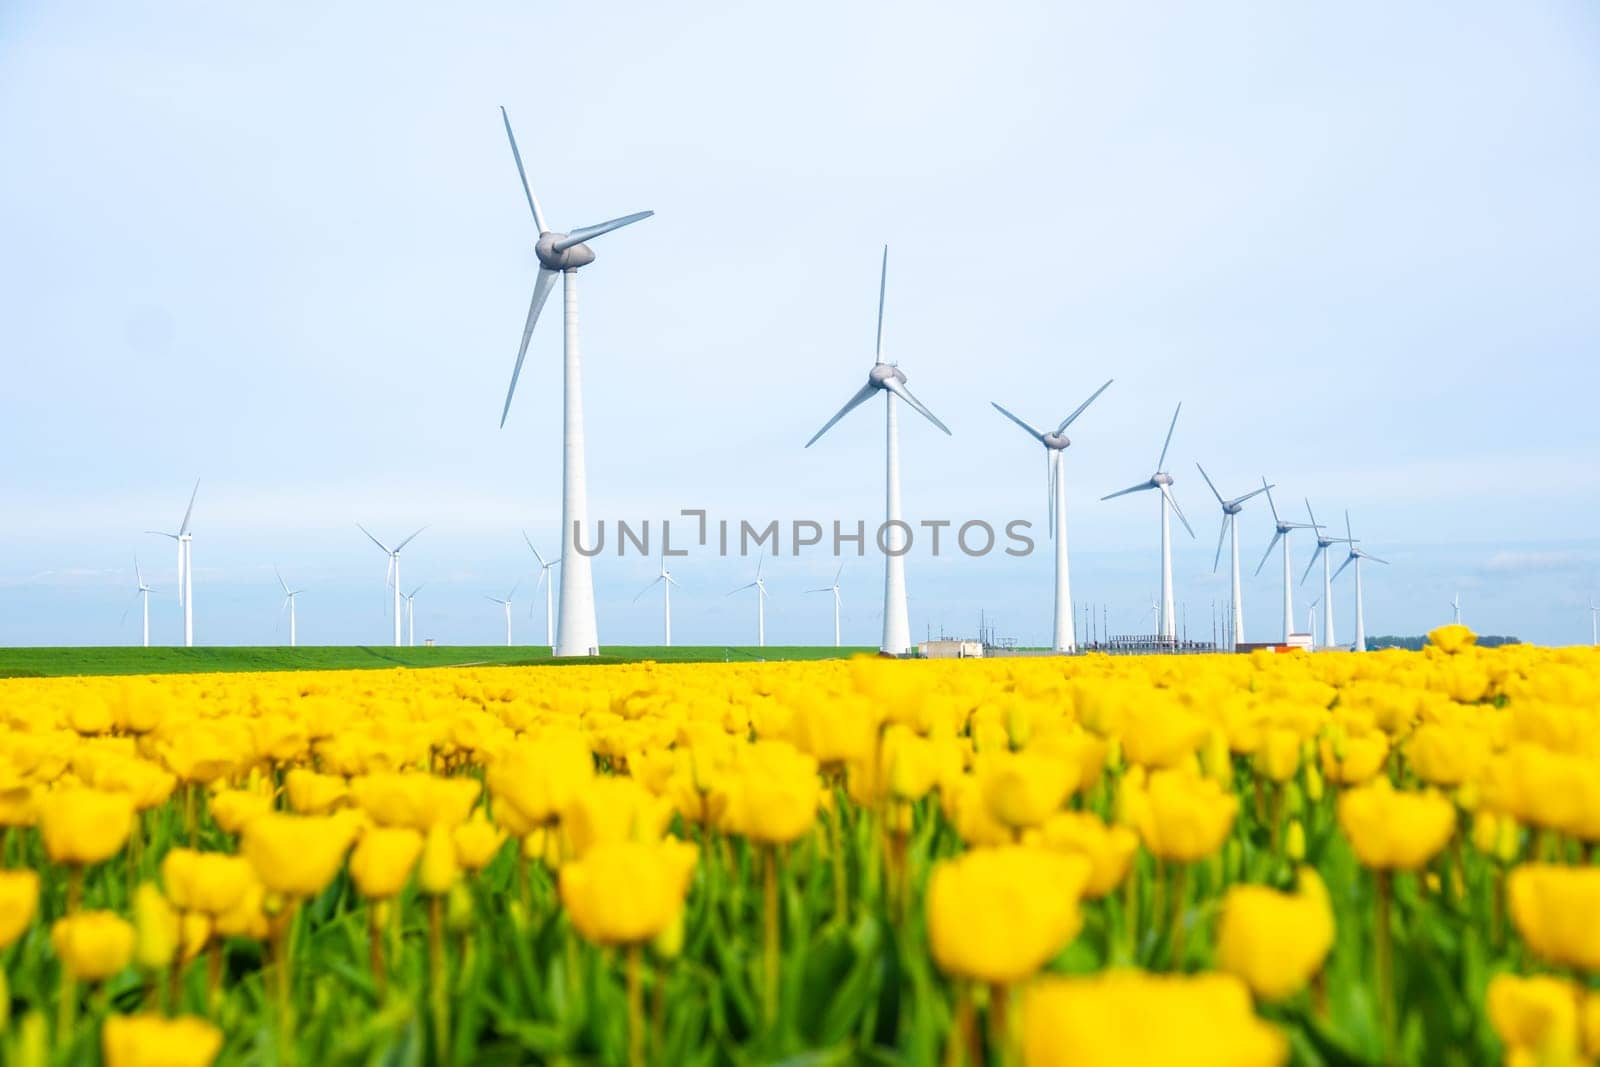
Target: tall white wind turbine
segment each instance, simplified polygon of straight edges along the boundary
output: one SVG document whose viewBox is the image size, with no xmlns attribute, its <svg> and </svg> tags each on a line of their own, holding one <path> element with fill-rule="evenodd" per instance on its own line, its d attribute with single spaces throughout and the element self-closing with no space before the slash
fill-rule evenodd
<svg viewBox="0 0 1600 1067">
<path fill-rule="evenodd" d="M 134 558 L 137 588 L 133 599 L 142 599 L 142 641 L 143 647 L 149 648 L 149 594 L 153 591 L 153 587 L 144 582 L 136 554 Z M 125 610 L 122 622 L 125 622 L 127 614 Z"/>
<path fill-rule="evenodd" d="M 1308 498 L 1306 502 L 1311 529 L 1315 532 L 1317 546 L 1300 581 L 1303 586 L 1318 558 L 1323 560 L 1323 591 L 1320 599 L 1323 607 L 1323 622 L 1322 647 L 1332 648 L 1336 646 L 1330 572 L 1331 554 L 1328 550 L 1333 544 L 1349 544 L 1348 539 L 1340 539 L 1327 536 L 1324 527 L 1317 523 Z"/>
<path fill-rule="evenodd" d="M 1457 625 L 1461 624 L 1460 594 L 1456 592 L 1453 597 L 1452 601 L 1453 617 L 1453 623 Z"/>
<path fill-rule="evenodd" d="M 1316 609 L 1322 598 L 1314 598 L 1307 606 L 1307 633 L 1311 636 L 1313 648 L 1317 647 L 1316 613 Z"/>
<path fill-rule="evenodd" d="M 407 646 L 415 647 L 415 639 L 414 602 L 417 595 L 426 583 L 421 583 L 403 597 L 405 610 L 407 633 Z"/>
<path fill-rule="evenodd" d="M 1600 645 L 1600 606 L 1596 605 L 1591 595 L 1588 602 L 1591 619 L 1591 646 Z"/>
<path fill-rule="evenodd" d="M 839 581 L 844 565 L 841 563 L 831 586 L 807 590 L 808 593 L 831 593 L 834 607 L 834 627 L 835 647 L 841 647 L 841 639 L 840 616 L 841 601 Z"/>
<path fill-rule="evenodd" d="M 997 403 L 991 402 L 993 407 L 1039 442 L 1044 447 L 1047 464 L 1047 502 L 1049 531 L 1055 542 L 1055 577 L 1052 650 L 1060 652 L 1076 651 L 1075 622 L 1071 601 L 1065 493 L 1062 477 L 1063 452 L 1072 443 L 1064 432 L 1076 419 L 1113 381 L 1108 380 L 1051 431 L 1040 431 Z"/>
<path fill-rule="evenodd" d="M 1359 543 L 1353 536 L 1348 510 L 1346 512 L 1347 538 L 1345 542 L 1349 547 L 1349 553 L 1345 561 L 1332 577 L 1336 578 L 1347 567 L 1354 563 L 1355 609 L 1355 636 L 1353 646 L 1353 651 L 1362 652 L 1367 651 L 1364 624 L 1364 607 L 1361 577 L 1361 560 L 1368 560 L 1384 565 L 1389 565 L 1386 561 L 1363 551 L 1358 547 Z"/>
<path fill-rule="evenodd" d="M 280 609 L 280 618 L 284 609 L 287 608 L 289 619 L 289 647 L 296 647 L 297 639 L 296 606 L 295 599 L 303 590 L 291 590 L 287 585 L 275 566 L 274 572 L 285 595 L 285 599 Z"/>
<path fill-rule="evenodd" d="M 1176 514 L 1193 539 L 1194 534 L 1170 490 L 1175 481 L 1164 469 L 1164 464 L 1181 407 L 1181 402 L 1175 410 L 1155 471 L 1148 480 L 1107 495 L 1101 499 L 1106 500 L 1140 491 L 1159 490 L 1161 501 L 1161 592 L 1159 625 L 1161 638 L 1169 643 L 1175 643 L 1177 636 L 1172 581 L 1169 507 Z"/>
<path fill-rule="evenodd" d="M 197 479 L 181 525 L 178 532 L 146 531 L 155 535 L 169 537 L 177 542 L 178 552 L 178 571 L 177 575 L 178 599 L 183 612 L 184 647 L 193 647 L 192 576 L 192 535 L 190 524 L 199 483 Z"/>
<path fill-rule="evenodd" d="M 639 212 L 564 233 L 551 231 L 528 181 L 508 117 L 502 106 L 502 116 L 521 181 L 539 236 L 535 248 L 539 269 L 500 424 L 503 428 L 536 322 L 558 273 L 562 276 L 564 293 L 563 474 L 561 559 L 565 560 L 554 654 L 558 656 L 597 655 L 599 643 L 590 557 L 575 551 L 576 532 L 587 524 L 587 499 L 576 271 L 596 259 L 586 241 L 652 216 L 654 211 Z"/>
<path fill-rule="evenodd" d="M 502 605 L 504 609 L 506 630 L 506 647 L 512 647 L 512 606 L 513 598 L 519 583 L 516 583 L 505 598 L 497 598 L 490 596 L 486 596 L 486 600 Z"/>
<path fill-rule="evenodd" d="M 758 570 L 754 581 L 730 591 L 727 596 L 753 588 L 757 590 L 757 625 L 758 647 L 764 647 L 765 642 L 764 619 L 764 604 L 768 594 L 761 571 L 764 563 L 764 556 L 758 559 Z"/>
<path fill-rule="evenodd" d="M 401 592 L 399 552 L 427 527 L 420 528 L 391 549 L 358 522 L 358 528 L 376 545 L 388 555 L 388 565 L 386 573 L 386 586 L 391 589 L 393 606 L 393 645 L 400 648 L 402 644 Z"/>
<path fill-rule="evenodd" d="M 665 555 L 663 551 L 659 575 L 647 585 L 634 599 L 635 603 L 647 592 L 658 584 L 663 587 L 664 607 L 664 645 L 671 648 L 672 642 L 671 615 L 670 598 L 671 588 L 680 584 L 672 576 L 665 563 Z"/>
<path fill-rule="evenodd" d="M 1241 496 L 1230 499 L 1224 499 L 1202 467 L 1197 462 L 1197 467 L 1220 505 L 1223 517 L 1214 563 L 1213 574 L 1218 569 L 1223 540 L 1230 535 L 1231 571 L 1231 647 L 1236 647 L 1244 642 L 1244 632 L 1238 542 L 1238 526 L 1236 517 L 1242 510 L 1243 503 L 1268 490 L 1268 485 Z"/>
<path fill-rule="evenodd" d="M 554 652 L 554 639 L 555 635 L 553 597 L 554 576 L 550 572 L 563 561 L 560 557 L 547 561 L 533 544 L 524 529 L 523 534 L 525 541 L 538 562 L 540 570 L 536 580 L 535 593 L 542 584 L 546 594 L 545 600 L 546 614 L 545 643 Z"/>
<path fill-rule="evenodd" d="M 1272 551 L 1281 540 L 1283 544 L 1283 642 L 1287 643 L 1293 631 L 1293 592 L 1289 536 L 1293 530 L 1308 528 L 1308 524 L 1283 520 L 1276 510 L 1269 486 L 1266 494 L 1274 519 L 1276 528 L 1274 536 L 1254 573 L 1259 575 Z M 1267 486 L 1266 478 L 1262 477 L 1263 486 Z"/>
<path fill-rule="evenodd" d="M 807 449 L 848 413 L 881 392 L 886 400 L 886 470 L 885 573 L 882 651 L 892 655 L 903 655 L 910 651 L 911 643 L 904 566 L 908 530 L 902 519 L 900 483 L 897 403 L 901 400 L 949 436 L 950 430 L 908 390 L 906 376 L 896 364 L 883 361 L 883 320 L 888 249 L 885 245 L 881 270 L 875 363 L 865 383 L 846 403 L 806 444 Z"/>
</svg>

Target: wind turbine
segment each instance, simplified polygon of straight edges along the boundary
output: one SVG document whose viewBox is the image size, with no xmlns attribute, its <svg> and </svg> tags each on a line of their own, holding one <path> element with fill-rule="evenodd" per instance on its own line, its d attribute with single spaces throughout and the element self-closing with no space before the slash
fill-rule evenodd
<svg viewBox="0 0 1600 1067">
<path fill-rule="evenodd" d="M 1244 633 L 1238 543 L 1238 530 L 1236 517 L 1242 510 L 1242 504 L 1253 497 L 1267 491 L 1268 487 L 1264 482 L 1262 488 L 1232 499 L 1224 499 L 1202 467 L 1197 462 L 1197 467 L 1216 498 L 1223 512 L 1223 517 L 1213 569 L 1214 574 L 1219 566 L 1223 539 L 1231 533 L 1231 590 L 1232 648 L 1244 643 Z"/>
<path fill-rule="evenodd" d="M 764 603 L 768 595 L 761 572 L 765 556 L 758 558 L 758 568 L 756 577 L 754 581 L 730 591 L 727 596 L 752 588 L 757 590 L 757 603 L 758 647 L 764 647 Z"/>
<path fill-rule="evenodd" d="M 555 633 L 553 599 L 553 576 L 549 573 L 562 562 L 561 556 L 547 562 L 535 547 L 524 529 L 523 534 L 525 541 L 537 560 L 540 568 L 535 587 L 535 591 L 543 584 L 546 594 L 546 639 L 545 644 L 550 646 L 554 653 L 554 639 Z"/>
<path fill-rule="evenodd" d="M 176 541 L 178 549 L 178 599 L 183 611 L 184 629 L 184 647 L 193 647 L 192 576 L 192 534 L 190 530 L 190 523 L 199 483 L 197 479 L 181 525 L 178 532 L 146 531 L 152 534 L 168 537 Z"/>
<path fill-rule="evenodd" d="M 1360 550 L 1351 530 L 1349 514 L 1346 510 L 1347 537 L 1346 542 L 1349 546 L 1349 554 L 1344 563 L 1334 574 L 1334 579 L 1347 567 L 1354 563 L 1355 603 L 1355 637 L 1353 647 L 1354 651 L 1366 652 L 1366 645 L 1364 623 L 1364 608 L 1361 578 L 1361 561 L 1365 559 L 1384 565 L 1388 565 L 1387 561 Z"/>
<path fill-rule="evenodd" d="M 906 376 L 896 364 L 883 361 L 883 320 L 888 249 L 885 245 L 881 269 L 875 362 L 864 385 L 822 427 L 806 444 L 807 449 L 848 413 L 880 392 L 886 397 L 886 518 L 884 526 L 886 537 L 882 651 L 892 655 L 904 655 L 910 650 L 911 642 L 904 569 L 904 555 L 908 547 L 905 538 L 909 531 L 901 517 L 897 402 L 902 401 L 949 436 L 950 430 L 908 390 Z"/>
<path fill-rule="evenodd" d="M 1163 468 L 1181 406 L 1180 402 L 1174 413 L 1154 474 L 1146 481 L 1107 495 L 1101 499 L 1106 500 L 1136 492 L 1148 490 L 1159 490 L 1161 499 L 1161 593 L 1159 626 L 1162 639 L 1168 642 L 1175 642 L 1177 637 L 1172 582 L 1169 506 L 1177 515 L 1192 538 L 1194 534 L 1170 490 L 1175 481 Z"/>
<path fill-rule="evenodd" d="M 296 613 L 295 598 L 304 590 L 291 590 L 287 585 L 276 567 L 274 567 L 275 574 L 285 595 L 285 599 L 280 610 L 280 617 L 285 606 L 289 613 L 289 647 L 295 647 L 297 638 Z"/>
<path fill-rule="evenodd" d="M 1453 620 L 1454 624 L 1459 625 L 1461 621 L 1460 600 L 1459 592 L 1456 592 L 1452 598 Z"/>
<path fill-rule="evenodd" d="M 1312 647 L 1315 648 L 1317 644 L 1316 639 L 1317 634 L 1316 627 L 1315 610 L 1322 598 L 1314 598 L 1307 606 L 1307 617 L 1308 621 L 1307 632 L 1312 637 Z"/>
<path fill-rule="evenodd" d="M 358 527 L 376 545 L 388 555 L 389 559 L 386 574 L 386 586 L 392 587 L 394 628 L 393 643 L 396 648 L 402 646 L 402 634 L 400 576 L 399 555 L 400 551 L 427 527 L 420 528 L 391 549 L 358 522 Z"/>
<path fill-rule="evenodd" d="M 817 593 L 832 592 L 834 604 L 834 621 L 835 647 L 841 647 L 840 612 L 841 602 L 839 580 L 845 564 L 841 563 L 831 586 L 809 590 L 808 593 Z"/>
<path fill-rule="evenodd" d="M 598 635 L 590 557 L 574 551 L 576 534 L 587 522 L 587 497 L 576 271 L 596 258 L 586 241 L 652 216 L 654 211 L 639 212 L 564 233 L 549 229 L 539 202 L 531 191 L 506 110 L 500 109 L 521 182 L 539 235 L 534 249 L 540 265 L 500 424 L 503 428 L 536 322 L 558 273 L 563 277 L 564 323 L 562 547 L 560 558 L 566 560 L 554 654 L 560 657 L 598 654 Z"/>
<path fill-rule="evenodd" d="M 1264 476 L 1262 480 L 1276 526 L 1276 532 L 1255 572 L 1258 576 L 1274 548 L 1281 539 L 1283 544 L 1283 642 L 1287 643 L 1292 632 L 1293 616 L 1291 565 L 1289 535 L 1293 530 L 1308 528 L 1308 524 L 1283 520 L 1276 510 L 1269 487 Z"/>
<path fill-rule="evenodd" d="M 1600 645 L 1600 606 L 1596 605 L 1592 596 L 1590 596 L 1588 602 L 1591 615 L 1591 646 Z"/>
<path fill-rule="evenodd" d="M 408 594 L 404 595 L 408 645 L 414 647 L 415 643 L 414 604 L 415 597 L 426 584 L 421 583 Z"/>
<path fill-rule="evenodd" d="M 1071 603 L 1065 494 L 1061 478 L 1063 452 L 1072 443 L 1064 432 L 1072 423 L 1113 381 L 1109 379 L 1076 409 L 1058 424 L 1054 431 L 1040 431 L 997 403 L 991 402 L 993 407 L 1033 437 L 1044 447 L 1047 464 L 1047 502 L 1049 531 L 1055 540 L 1055 582 L 1052 649 L 1059 652 L 1071 652 L 1076 650 L 1075 621 Z"/>
<path fill-rule="evenodd" d="M 1321 601 L 1323 608 L 1323 638 L 1322 647 L 1334 647 L 1336 643 L 1334 624 L 1330 568 L 1331 554 L 1326 550 L 1334 544 L 1349 543 L 1349 539 L 1331 538 L 1324 533 L 1325 528 L 1316 522 L 1308 498 L 1306 504 L 1311 521 L 1310 526 L 1315 532 L 1317 547 L 1304 573 L 1300 584 L 1304 585 L 1319 555 L 1323 561 L 1323 591 Z"/>
<path fill-rule="evenodd" d="M 659 583 L 663 586 L 664 604 L 664 628 L 665 646 L 670 647 L 672 643 L 670 600 L 670 592 L 672 587 L 680 584 L 671 575 L 665 564 L 665 554 L 664 551 L 661 560 L 659 575 L 634 597 L 635 603 L 647 592 Z"/>
<path fill-rule="evenodd" d="M 520 582 L 515 584 L 505 598 L 496 598 L 486 595 L 486 599 L 503 606 L 505 615 L 506 631 L 506 646 L 510 647 L 512 643 L 512 599 Z"/>
<path fill-rule="evenodd" d="M 136 574 L 137 588 L 134 599 L 142 598 L 142 619 L 143 647 L 149 648 L 149 595 L 154 589 L 144 581 L 138 563 L 137 556 L 134 557 Z M 125 611 L 122 622 L 125 622 L 127 612 Z"/>
</svg>

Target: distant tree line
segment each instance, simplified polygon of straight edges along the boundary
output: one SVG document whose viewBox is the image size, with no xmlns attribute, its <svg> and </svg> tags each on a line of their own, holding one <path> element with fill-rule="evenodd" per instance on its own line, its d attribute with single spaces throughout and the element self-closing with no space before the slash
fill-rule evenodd
<svg viewBox="0 0 1600 1067">
<path fill-rule="evenodd" d="M 1389 648 L 1398 648 L 1416 651 L 1424 647 L 1427 642 L 1426 636 L 1408 636 L 1383 635 L 1367 638 L 1367 646 L 1370 651 Z M 1477 635 L 1476 644 L 1482 647 L 1495 647 L 1522 643 L 1519 637 L 1500 635 Z"/>
</svg>

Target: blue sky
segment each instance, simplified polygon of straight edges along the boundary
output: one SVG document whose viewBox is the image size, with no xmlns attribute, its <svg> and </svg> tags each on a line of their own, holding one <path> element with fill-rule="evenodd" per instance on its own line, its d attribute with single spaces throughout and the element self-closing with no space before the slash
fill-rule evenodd
<svg viewBox="0 0 1600 1067">
<path fill-rule="evenodd" d="M 1041 451 L 987 407 L 995 399 L 1033 421 L 1058 420 L 1108 376 L 1117 382 L 1075 426 L 1066 465 L 1076 597 L 1107 608 L 1113 629 L 1136 629 L 1157 583 L 1155 500 L 1097 498 L 1148 475 L 1174 402 L 1185 402 L 1169 465 L 1199 538 L 1181 537 L 1174 567 L 1191 634 L 1206 633 L 1227 584 L 1210 570 L 1219 517 L 1193 462 L 1235 494 L 1269 475 L 1298 513 L 1308 495 L 1324 520 L 1349 507 L 1368 550 L 1393 562 L 1368 573 L 1369 631 L 1415 633 L 1441 621 L 1459 588 L 1469 624 L 1547 642 L 1588 640 L 1587 596 L 1600 593 L 1596 248 L 1600 248 L 1600 14 L 1591 3 L 1354 5 L 879 4 L 398 7 L 392 4 L 54 4 L 23 0 L 0 9 L 0 301 L 0 645 L 132 642 L 133 554 L 155 582 L 154 639 L 178 639 L 171 543 L 140 532 L 176 524 L 196 476 L 197 641 L 254 644 L 283 639 L 273 564 L 299 587 L 303 643 L 384 642 L 383 559 L 353 524 L 392 538 L 431 523 L 404 557 L 405 583 L 429 582 L 417 603 L 419 634 L 452 644 L 500 641 L 503 616 L 483 598 L 533 578 L 519 528 L 553 545 L 559 499 L 560 335 L 554 315 L 539 328 L 506 430 L 496 426 L 534 274 L 533 234 L 495 107 L 508 106 L 545 212 L 563 229 L 650 207 L 657 217 L 599 241 L 581 280 L 592 512 L 640 520 L 705 506 L 717 518 L 873 519 L 882 513 L 882 413 L 858 411 L 809 451 L 800 446 L 858 385 L 871 363 L 879 252 L 891 245 L 885 347 L 954 436 L 902 425 L 908 516 L 1044 520 Z M 910 560 L 912 630 L 972 631 L 980 608 L 1025 642 L 1048 638 L 1050 559 Z M 723 594 L 750 579 L 754 562 L 693 556 L 676 564 L 675 639 L 688 644 L 752 641 L 751 605 Z M 827 639 L 829 558 L 769 560 L 769 640 Z M 655 563 L 614 557 L 595 564 L 603 641 L 658 640 L 659 601 L 632 602 Z M 846 640 L 876 641 L 882 567 L 869 558 L 845 569 Z M 1272 564 L 1244 587 L 1250 638 L 1276 630 L 1278 584 Z M 1255 501 L 1244 516 L 1242 551 L 1252 569 L 1272 531 Z M 543 636 L 518 606 L 518 640 Z"/>
</svg>

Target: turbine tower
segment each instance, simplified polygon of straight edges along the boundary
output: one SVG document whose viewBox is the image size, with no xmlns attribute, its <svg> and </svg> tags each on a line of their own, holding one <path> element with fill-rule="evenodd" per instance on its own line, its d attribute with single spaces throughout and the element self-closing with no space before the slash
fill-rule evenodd
<svg viewBox="0 0 1600 1067">
<path fill-rule="evenodd" d="M 523 534 L 525 541 L 538 562 L 540 568 L 535 587 L 535 592 L 542 584 L 546 593 L 546 620 L 545 643 L 554 652 L 554 634 L 555 636 L 553 597 L 553 585 L 554 579 L 550 572 L 562 562 L 561 556 L 547 562 L 533 544 L 524 529 Z"/>
<path fill-rule="evenodd" d="M 1309 500 L 1305 500 L 1310 520 L 1310 528 L 1314 530 L 1317 541 L 1317 547 L 1299 583 L 1303 586 L 1319 556 L 1323 562 L 1323 591 L 1320 599 L 1323 607 L 1323 635 L 1322 647 L 1333 648 L 1336 644 L 1334 623 L 1330 568 L 1331 554 L 1327 550 L 1334 544 L 1349 543 L 1348 539 L 1331 538 L 1324 533 L 1325 528 L 1316 522 Z"/>
<path fill-rule="evenodd" d="M 414 601 L 420 589 L 424 587 L 425 583 L 421 583 L 408 594 L 404 596 L 408 646 L 415 647 Z"/>
<path fill-rule="evenodd" d="M 402 647 L 401 599 L 399 555 L 401 550 L 427 527 L 420 528 L 391 549 L 358 522 L 358 527 L 376 545 L 389 556 L 386 574 L 386 585 L 392 589 L 393 611 L 393 647 Z"/>
<path fill-rule="evenodd" d="M 727 596 L 753 588 L 757 590 L 757 621 L 758 647 L 764 647 L 764 603 L 768 595 L 761 572 L 764 561 L 764 556 L 758 559 L 758 568 L 756 577 L 754 581 L 730 591 Z"/>
<path fill-rule="evenodd" d="M 1461 621 L 1460 600 L 1459 592 L 1456 592 L 1452 598 L 1453 620 L 1454 624 L 1460 625 Z"/>
<path fill-rule="evenodd" d="M 1254 574 L 1259 575 L 1274 547 L 1282 540 L 1283 544 L 1283 635 L 1282 640 L 1286 645 L 1293 630 L 1293 611 L 1291 567 L 1289 536 L 1293 530 L 1307 528 L 1307 524 L 1283 520 L 1276 510 L 1275 504 L 1264 476 L 1262 480 L 1276 526 L 1276 532 Z"/>
<path fill-rule="evenodd" d="M 1347 539 L 1345 541 L 1349 547 L 1349 554 L 1345 561 L 1333 576 L 1335 578 L 1353 563 L 1354 567 L 1355 601 L 1355 634 L 1353 650 L 1359 652 L 1366 652 L 1363 596 L 1361 578 L 1361 561 L 1365 559 L 1387 566 L 1388 562 L 1360 550 L 1351 530 L 1349 514 L 1346 510 Z"/>
<path fill-rule="evenodd" d="M 1307 621 L 1308 619 L 1307 632 L 1312 636 L 1312 645 L 1316 648 L 1316 639 L 1317 635 L 1316 626 L 1316 608 L 1321 601 L 1321 598 L 1314 598 L 1307 606 Z"/>
<path fill-rule="evenodd" d="M 635 603 L 647 592 L 658 584 L 662 585 L 664 598 L 664 645 L 671 648 L 672 642 L 670 598 L 670 592 L 672 587 L 680 584 L 671 575 L 665 564 L 665 554 L 663 550 L 659 575 L 646 586 L 634 599 Z"/>
<path fill-rule="evenodd" d="M 296 647 L 297 640 L 296 609 L 295 599 L 303 590 L 291 590 L 287 585 L 276 567 L 273 568 L 285 596 L 283 604 L 280 608 L 280 618 L 284 609 L 287 608 L 289 615 L 289 647 Z"/>
<path fill-rule="evenodd" d="M 190 525 L 199 483 L 197 479 L 179 531 L 175 533 L 167 533 L 159 531 L 146 531 L 152 534 L 168 537 L 176 541 L 178 548 L 178 572 L 177 579 L 179 603 L 183 613 L 184 647 L 193 647 L 192 576 L 192 536 Z"/>
<path fill-rule="evenodd" d="M 149 648 L 149 595 L 154 589 L 143 580 L 136 554 L 134 558 L 137 587 L 134 599 L 142 599 L 142 621 L 143 647 Z M 125 611 L 122 622 L 125 622 L 127 612 Z"/>
<path fill-rule="evenodd" d="M 503 428 L 536 322 L 558 273 L 562 276 L 564 296 L 563 467 L 561 558 L 566 561 L 554 653 L 558 656 L 597 655 L 599 643 L 590 557 L 574 551 L 577 531 L 587 524 L 587 497 L 576 271 L 596 259 L 586 241 L 652 216 L 654 211 L 643 211 L 564 233 L 550 231 L 537 198 L 532 194 L 507 114 L 502 106 L 502 116 L 521 182 L 539 235 L 535 248 L 540 265 L 500 424 Z"/>
<path fill-rule="evenodd" d="M 520 583 L 516 583 L 505 598 L 495 598 L 491 596 L 486 596 L 486 600 L 502 605 L 504 609 L 506 630 L 506 647 L 512 647 L 512 599 Z"/>
<path fill-rule="evenodd" d="M 805 445 L 809 448 L 848 413 L 880 392 L 884 393 L 886 404 L 886 516 L 882 539 L 886 545 L 883 626 L 880 650 L 891 655 L 903 655 L 910 651 L 911 643 L 904 566 L 908 529 L 901 518 L 901 506 L 897 402 L 903 401 L 949 436 L 950 430 L 908 390 L 906 376 L 896 364 L 883 361 L 883 319 L 888 249 L 885 245 L 881 269 L 875 362 L 864 384 L 846 403 Z"/>
<path fill-rule="evenodd" d="M 1588 602 L 1591 615 L 1591 646 L 1600 645 L 1600 606 L 1596 605 L 1594 599 L 1590 596 Z"/>
<path fill-rule="evenodd" d="M 1154 474 L 1146 481 L 1102 497 L 1102 501 L 1136 492 L 1155 489 L 1159 490 L 1161 499 L 1161 589 L 1159 630 L 1161 638 L 1168 643 L 1174 643 L 1177 637 L 1172 582 L 1169 506 L 1193 538 L 1194 534 L 1170 490 L 1175 481 L 1164 469 L 1164 462 L 1181 408 L 1180 402 L 1174 413 Z"/>
<path fill-rule="evenodd" d="M 1230 499 L 1223 498 L 1203 468 L 1197 462 L 1197 467 L 1216 498 L 1223 512 L 1223 518 L 1214 563 L 1213 574 L 1219 566 L 1223 539 L 1231 534 L 1231 647 L 1235 648 L 1244 642 L 1244 632 L 1238 544 L 1238 529 L 1236 516 L 1241 512 L 1243 503 L 1267 490 L 1266 485 L 1247 494 Z"/>
<path fill-rule="evenodd" d="M 1072 443 L 1064 432 L 1072 423 L 1113 381 L 1109 379 L 1052 431 L 1040 431 L 997 403 L 991 402 L 993 407 L 1033 437 L 1044 447 L 1047 464 L 1047 494 L 1048 528 L 1055 541 L 1055 579 L 1052 650 L 1059 652 L 1076 652 L 1075 620 L 1071 602 L 1065 492 L 1061 477 L 1064 450 Z"/>
<path fill-rule="evenodd" d="M 842 574 L 844 564 L 841 563 L 831 586 L 809 590 L 808 593 L 819 593 L 832 592 L 834 607 L 834 627 L 835 647 L 841 647 L 840 612 L 841 603 L 839 579 Z"/>
</svg>

